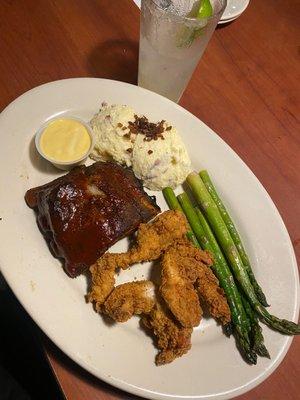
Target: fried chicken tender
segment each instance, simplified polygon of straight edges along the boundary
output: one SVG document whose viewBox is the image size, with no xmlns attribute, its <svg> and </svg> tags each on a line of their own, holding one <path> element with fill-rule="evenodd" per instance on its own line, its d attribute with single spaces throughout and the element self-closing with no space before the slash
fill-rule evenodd
<svg viewBox="0 0 300 400">
<path fill-rule="evenodd" d="M 171 311 L 178 321 L 185 327 L 197 326 L 200 322 L 202 314 L 198 296 L 207 303 L 211 315 L 223 324 L 228 323 L 231 319 L 230 309 L 223 291 L 220 287 L 217 279 L 210 268 L 212 264 L 212 260 L 208 252 L 205 252 L 195 247 L 186 239 L 182 239 L 169 247 L 162 257 L 162 282 L 160 288 L 161 294 Z"/>
<path fill-rule="evenodd" d="M 137 232 L 137 244 L 127 252 L 123 253 L 107 253 L 98 260 L 95 264 L 90 267 L 90 271 L 92 275 L 92 286 L 90 291 L 87 296 L 88 302 L 94 302 L 96 310 L 100 311 L 103 304 L 108 296 L 114 288 L 115 280 L 114 275 L 117 268 L 126 269 L 132 264 L 141 262 L 154 260 L 158 259 L 165 250 L 176 240 L 181 238 L 187 233 L 188 229 L 186 218 L 182 212 L 170 210 L 159 215 L 152 221 L 146 224 L 141 224 Z"/>
<path fill-rule="evenodd" d="M 96 310 L 107 314 L 116 321 L 125 322 L 137 313 L 142 315 L 142 323 L 153 332 L 157 340 L 157 345 L 160 351 L 156 357 L 156 365 L 167 364 L 186 353 L 191 347 L 191 336 L 193 327 L 199 325 L 202 315 L 202 311 L 199 299 L 207 304 L 210 314 L 225 325 L 231 320 L 230 310 L 224 293 L 210 267 L 213 261 L 209 253 L 197 248 L 187 240 L 186 235 L 188 229 L 187 222 L 183 213 L 179 211 L 166 211 L 147 224 L 141 224 L 137 232 L 136 244 L 126 253 L 107 253 L 91 266 L 92 284 L 91 289 L 87 297 L 89 301 L 94 303 Z M 156 299 L 154 284 L 150 281 L 129 282 L 115 287 L 115 273 L 118 268 L 125 269 L 135 263 L 154 260 L 161 258 L 161 284 L 159 290 L 162 298 Z"/>
<path fill-rule="evenodd" d="M 223 325 L 225 325 L 231 321 L 231 313 L 223 289 L 219 287 L 219 283 L 217 279 L 209 267 L 203 265 L 203 268 L 199 270 L 199 278 L 196 282 L 196 287 L 200 297 L 207 305 L 210 314 Z"/>
<path fill-rule="evenodd" d="M 117 266 L 114 258 L 114 254 L 106 253 L 94 264 L 90 267 L 90 271 L 92 275 L 92 283 L 90 292 L 87 295 L 87 300 L 94 303 L 96 311 L 100 312 L 103 304 L 107 298 L 114 288 L 115 282 L 115 273 Z"/>
<path fill-rule="evenodd" d="M 180 357 L 189 351 L 191 347 L 191 340 L 192 328 L 183 328 L 160 303 L 157 303 L 150 313 L 142 317 L 142 321 L 143 325 L 152 331 L 157 339 L 157 346 L 160 350 L 155 360 L 157 366 L 172 362 L 176 358 Z"/>
<path fill-rule="evenodd" d="M 166 249 L 175 241 L 185 236 L 188 231 L 187 221 L 184 215 L 181 211 L 173 210 L 169 210 L 159 215 L 151 222 L 147 224 L 141 224 L 137 233 L 137 246 L 129 252 L 131 257 L 130 264 L 145 261 L 157 260 Z"/>
<path fill-rule="evenodd" d="M 117 264 L 119 268 L 125 269 L 133 264 L 148 261 L 157 260 L 161 255 L 174 241 L 183 237 L 188 231 L 187 221 L 184 215 L 181 211 L 174 210 L 170 210 L 162 213 L 153 220 L 146 224 L 142 223 L 138 228 L 136 240 L 136 245 L 129 250 L 127 253 L 115 254 Z"/>
<path fill-rule="evenodd" d="M 182 265 L 182 260 L 177 259 L 181 257 L 177 252 L 176 247 L 170 247 L 163 256 L 162 261 L 162 267 L 160 292 L 172 313 L 184 327 L 194 327 L 199 325 L 201 319 L 202 313 L 198 295 L 193 284 L 197 278 L 197 274 L 192 278 L 187 276 L 186 270 Z"/>
<path fill-rule="evenodd" d="M 147 279 L 142 281 L 130 282 L 119 285 L 113 290 L 107 299 L 104 304 L 104 312 L 117 322 L 125 322 L 134 315 L 145 313 L 150 313 L 155 304 L 155 288 L 153 283 Z"/>
</svg>

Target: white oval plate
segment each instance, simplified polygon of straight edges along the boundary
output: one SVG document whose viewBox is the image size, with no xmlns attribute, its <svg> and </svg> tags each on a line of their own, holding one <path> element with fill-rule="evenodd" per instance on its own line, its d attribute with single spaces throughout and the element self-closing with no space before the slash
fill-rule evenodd
<svg viewBox="0 0 300 400">
<path fill-rule="evenodd" d="M 218 23 L 218 25 L 222 24 L 226 24 L 231 22 L 238 18 L 239 16 L 238 14 L 238 16 L 228 19 L 224 20 L 220 20 Z"/>
<path fill-rule="evenodd" d="M 134 317 L 126 324 L 106 324 L 84 300 L 87 288 L 86 278 L 70 279 L 63 271 L 58 260 L 52 257 L 43 238 L 36 225 L 34 213 L 25 205 L 24 196 L 26 190 L 54 179 L 60 172 L 38 156 L 34 146 L 34 134 L 46 120 L 62 113 L 75 115 L 88 121 L 97 110 L 102 102 L 127 104 L 154 120 L 166 119 L 179 129 L 186 144 L 195 169 L 207 168 L 237 224 L 249 253 L 258 279 L 261 283 L 271 304 L 271 313 L 296 321 L 299 306 L 298 273 L 293 249 L 286 229 L 278 212 L 267 193 L 254 175 L 235 153 L 206 125 L 180 106 L 152 92 L 121 82 L 88 78 L 80 78 L 54 82 L 36 88 L 24 94 L 8 106 L 0 116 L 1 143 L 0 196 L 0 263 L 4 276 L 21 303 L 44 332 L 71 358 L 94 375 L 111 384 L 132 393 L 152 399 L 228 399 L 245 392 L 263 381 L 281 362 L 293 339 L 264 328 L 265 340 L 272 359 L 259 359 L 257 366 L 249 366 L 242 359 L 235 346 L 234 339 L 225 337 L 213 319 L 204 319 L 194 332 L 192 338 L 193 348 L 187 355 L 166 366 L 156 367 L 154 361 L 156 351 L 151 339 L 139 327 L 139 319 Z M 149 273 L 149 265 L 135 266 L 120 275 L 118 281 L 122 282 L 145 276 Z M 124 239 L 113 247 L 112 251 L 124 251 L 128 244 Z M 167 209 L 162 196 L 158 194 L 157 199 L 162 209 Z"/>
<path fill-rule="evenodd" d="M 238 17 L 245 11 L 249 4 L 250 0 L 227 0 L 227 5 L 221 18 L 221 21 L 226 20 L 232 20 Z"/>
</svg>

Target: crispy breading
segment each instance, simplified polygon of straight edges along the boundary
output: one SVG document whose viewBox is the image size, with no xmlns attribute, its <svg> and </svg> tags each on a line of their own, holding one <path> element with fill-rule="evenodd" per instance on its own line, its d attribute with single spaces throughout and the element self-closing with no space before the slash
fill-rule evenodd
<svg viewBox="0 0 300 400">
<path fill-rule="evenodd" d="M 150 313 L 142 316 L 142 323 L 153 332 L 157 340 L 157 346 L 160 350 L 155 360 L 157 365 L 163 365 L 171 362 L 176 358 L 180 357 L 189 351 L 191 347 L 191 340 L 192 328 L 185 328 L 178 324 L 169 312 L 159 303 L 157 303 Z"/>
<path fill-rule="evenodd" d="M 147 279 L 142 281 L 130 282 L 119 285 L 113 290 L 107 299 L 104 304 L 104 312 L 117 322 L 124 322 L 131 318 L 134 315 L 145 313 L 149 313 L 155 305 L 155 288 L 153 283 Z"/>
<path fill-rule="evenodd" d="M 169 210 L 160 214 L 152 221 L 146 224 L 141 224 L 138 229 L 136 239 L 136 245 L 131 248 L 128 252 L 124 253 L 115 254 L 115 261 L 118 265 L 119 268 L 125 269 L 133 264 L 148 261 L 157 260 L 161 255 L 174 241 L 183 237 L 187 233 L 188 229 L 186 218 L 181 211 L 173 210 Z"/>
<path fill-rule="evenodd" d="M 87 295 L 87 300 L 94 303 L 95 309 L 99 312 L 103 303 L 104 303 L 106 299 L 114 288 L 115 280 L 116 263 L 113 254 L 107 253 L 101 257 L 95 264 L 90 267 L 90 271 L 92 276 L 92 283 L 90 292 Z"/>
<path fill-rule="evenodd" d="M 198 291 L 200 298 L 206 302 L 212 316 L 217 319 L 223 324 L 229 323 L 231 317 L 230 310 L 225 296 L 223 290 L 219 287 L 219 283 L 209 266 L 213 263 L 209 253 L 201 250 L 192 245 L 187 239 L 182 239 L 169 247 L 163 256 L 162 261 L 162 282 L 160 291 L 169 308 L 177 319 L 183 326 L 188 327 L 195 326 L 199 324 L 201 316 L 201 310 L 197 293 Z"/>
<path fill-rule="evenodd" d="M 223 325 L 231 320 L 230 310 L 223 291 L 219 286 L 218 281 L 210 268 L 213 261 L 209 253 L 197 248 L 187 240 L 186 235 L 188 228 L 185 216 L 179 211 L 168 211 L 161 214 L 148 224 L 141 224 L 137 233 L 137 243 L 126 253 L 106 254 L 97 261 L 90 269 L 92 276 L 92 287 L 88 297 L 89 301 L 94 302 L 96 310 L 107 314 L 116 321 L 124 322 L 136 314 L 142 314 L 142 323 L 152 331 L 157 339 L 157 345 L 160 351 L 156 358 L 156 365 L 166 364 L 183 355 L 190 349 L 192 328 L 200 323 L 202 312 L 199 299 L 205 301 L 212 316 L 219 320 Z M 115 287 L 115 273 L 118 268 L 125 269 L 134 263 L 160 259 L 162 267 L 160 293 L 164 299 L 157 300 L 154 295 L 154 284 L 150 281 L 129 282 Z"/>
<path fill-rule="evenodd" d="M 219 283 L 217 279 L 210 268 L 203 265 L 199 272 L 199 278 L 196 282 L 196 286 L 201 300 L 207 304 L 208 308 L 210 314 L 223 325 L 225 325 L 231 321 L 231 314 L 229 306 L 223 290 L 219 285 Z"/>
<path fill-rule="evenodd" d="M 194 280 L 187 276 L 186 271 L 182 266 L 182 261 L 180 256 L 177 252 L 176 247 L 171 246 L 162 257 L 162 267 L 160 292 L 172 313 L 184 327 L 194 327 L 199 325 L 202 314 L 202 310 L 199 302 L 199 298 L 193 284 L 197 277 L 195 274 Z"/>
<path fill-rule="evenodd" d="M 154 220 L 147 224 L 141 224 L 137 232 L 137 244 L 127 252 L 123 253 L 107 253 L 99 259 L 95 264 L 90 267 L 90 271 L 92 275 L 92 286 L 87 298 L 89 302 L 94 302 L 96 310 L 100 311 L 102 305 L 113 289 L 115 282 L 114 275 L 117 268 L 125 269 L 135 263 L 154 260 L 158 259 L 163 252 L 176 240 L 181 238 L 186 234 L 188 230 L 186 218 L 182 212 L 170 210 L 158 215 Z"/>
</svg>

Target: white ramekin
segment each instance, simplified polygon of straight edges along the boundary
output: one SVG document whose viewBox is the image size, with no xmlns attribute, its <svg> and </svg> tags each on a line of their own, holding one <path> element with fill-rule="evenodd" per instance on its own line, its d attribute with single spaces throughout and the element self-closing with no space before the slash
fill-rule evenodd
<svg viewBox="0 0 300 400">
<path fill-rule="evenodd" d="M 35 145 L 38 152 L 42 157 L 53 164 L 57 168 L 64 170 L 70 170 L 76 166 L 84 163 L 87 158 L 91 152 L 94 146 L 94 138 L 91 127 L 87 123 L 81 119 L 77 117 L 70 116 L 66 116 L 62 115 L 62 116 L 55 117 L 50 119 L 44 124 L 40 127 L 35 136 Z M 81 158 L 70 161 L 64 162 L 59 161 L 45 155 L 40 146 L 40 139 L 43 132 L 48 125 L 52 122 L 59 119 L 69 119 L 77 121 L 84 125 L 87 130 L 91 140 L 90 146 L 88 150 Z"/>
</svg>

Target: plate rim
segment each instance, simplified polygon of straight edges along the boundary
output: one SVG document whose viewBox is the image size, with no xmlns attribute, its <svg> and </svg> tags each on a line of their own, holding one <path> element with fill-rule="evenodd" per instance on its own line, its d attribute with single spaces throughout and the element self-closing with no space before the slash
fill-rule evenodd
<svg viewBox="0 0 300 400">
<path fill-rule="evenodd" d="M 244 6 L 235 13 L 231 14 L 229 17 L 224 15 L 226 15 L 226 8 L 228 7 L 228 3 L 221 17 L 220 21 L 225 20 L 223 21 L 227 20 L 232 19 L 232 20 L 238 18 L 247 8 L 249 6 L 250 0 L 246 0 Z"/>
<path fill-rule="evenodd" d="M 31 312 L 30 305 L 26 301 L 22 299 L 22 295 L 14 284 L 7 279 L 8 275 L 0 262 L 0 269 L 8 285 L 16 296 L 18 300 L 26 311 L 47 337 L 64 353 L 73 361 L 101 381 L 105 382 L 126 392 L 136 395 L 155 400 L 168 399 L 194 399 L 211 400 L 215 399 L 222 400 L 233 398 L 249 391 L 257 386 L 265 380 L 276 370 L 283 360 L 289 349 L 293 340 L 293 336 L 288 337 L 280 352 L 268 370 L 262 373 L 244 386 L 229 390 L 221 393 L 209 395 L 184 396 L 178 395 L 170 395 L 141 388 L 132 384 L 106 376 L 105 374 L 95 368 L 91 367 L 88 363 L 77 355 L 66 344 L 60 344 L 60 340 L 58 340 L 47 333 L 47 328 L 43 326 L 43 322 Z M 198 120 L 216 134 L 221 142 L 233 152 L 233 154 L 253 176 L 259 186 L 263 191 L 268 201 L 275 211 L 287 237 L 293 264 L 293 271 L 298 281 L 296 285 L 295 302 L 295 315 L 299 315 L 300 300 L 299 296 L 299 273 L 294 249 L 288 232 L 280 213 L 268 192 L 253 172 L 238 154 L 214 131 L 199 118 L 183 107 L 158 94 L 153 93 L 168 102 L 169 102 L 189 116 Z M 79 77 L 77 78 L 70 78 L 51 81 L 37 86 L 28 90 L 9 103 L 0 113 L 0 125 L 4 114 L 24 97 L 41 89 L 58 84 L 68 82 L 76 82 L 89 80 L 111 82 L 115 84 L 126 86 L 131 86 L 139 90 L 152 93 L 151 91 L 126 82 L 108 79 L 91 77 Z"/>
</svg>

